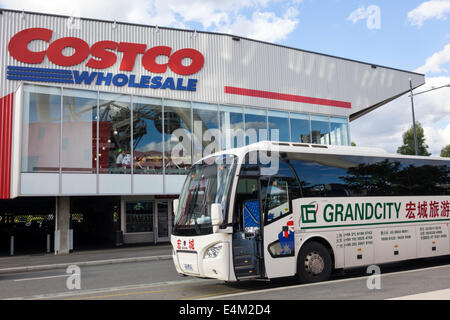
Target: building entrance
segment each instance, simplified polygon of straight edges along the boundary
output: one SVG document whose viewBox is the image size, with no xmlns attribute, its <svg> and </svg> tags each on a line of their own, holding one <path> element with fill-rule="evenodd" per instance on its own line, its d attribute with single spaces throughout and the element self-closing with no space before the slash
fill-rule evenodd
<svg viewBox="0 0 450 320">
<path fill-rule="evenodd" d="M 71 197 L 70 202 L 71 225 L 70 227 L 73 231 L 73 250 L 106 248 L 115 246 L 121 244 L 116 232 L 120 232 L 120 197 Z"/>
<path fill-rule="evenodd" d="M 170 237 L 172 226 L 173 217 L 172 210 L 172 200 L 166 199 L 156 199 L 145 197 L 140 198 L 132 197 L 122 198 L 122 227 L 124 244 L 139 243 L 153 243 L 166 242 L 170 241 Z"/>
</svg>

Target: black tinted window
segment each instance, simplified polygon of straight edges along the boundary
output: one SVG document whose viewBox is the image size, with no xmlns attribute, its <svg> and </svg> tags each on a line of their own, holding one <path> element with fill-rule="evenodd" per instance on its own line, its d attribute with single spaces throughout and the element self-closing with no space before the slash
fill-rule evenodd
<svg viewBox="0 0 450 320">
<path fill-rule="evenodd" d="M 305 155 L 305 160 L 292 160 L 291 162 L 299 178 L 304 197 L 388 196 L 425 195 L 450 195 L 450 166 L 448 162 L 442 161 L 401 159 L 389 158 L 346 156 L 324 155 Z"/>
</svg>

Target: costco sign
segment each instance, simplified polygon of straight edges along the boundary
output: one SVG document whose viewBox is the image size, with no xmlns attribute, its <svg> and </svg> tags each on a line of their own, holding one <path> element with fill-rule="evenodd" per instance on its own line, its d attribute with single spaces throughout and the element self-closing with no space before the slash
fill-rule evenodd
<svg viewBox="0 0 450 320">
<path fill-rule="evenodd" d="M 118 63 L 118 53 L 121 53 L 119 71 L 132 72 L 138 57 L 143 68 L 153 74 L 163 74 L 169 70 L 181 76 L 188 76 L 197 73 L 204 66 L 204 55 L 197 50 L 190 48 L 179 49 L 175 51 L 170 46 L 161 46 L 149 47 L 145 44 L 109 41 L 98 41 L 91 46 L 82 39 L 75 37 L 64 37 L 51 41 L 53 31 L 45 28 L 31 28 L 20 31 L 11 38 L 8 47 L 9 54 L 18 61 L 28 64 L 41 64 L 45 57 L 55 65 L 67 67 L 75 66 L 85 62 L 85 66 L 99 71 L 91 72 L 85 71 L 39 68 L 8 66 L 7 79 L 14 80 L 20 80 L 54 82 L 61 82 L 65 83 L 125 86 L 143 88 L 181 90 L 196 91 L 197 79 L 191 79 L 144 75 L 138 77 L 133 74 L 119 73 L 115 74 L 100 71 L 109 68 Z M 31 51 L 28 45 L 33 41 L 45 41 L 49 44 L 46 50 L 40 51 Z M 157 58 L 161 56 L 167 57 L 167 63 L 158 63 Z M 66 48 L 72 48 L 72 53 L 68 55 L 63 54 Z"/>
</svg>

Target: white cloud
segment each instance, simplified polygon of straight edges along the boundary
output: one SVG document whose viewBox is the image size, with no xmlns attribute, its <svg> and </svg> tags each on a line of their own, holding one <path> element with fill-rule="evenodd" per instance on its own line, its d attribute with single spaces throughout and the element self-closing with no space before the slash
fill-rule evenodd
<svg viewBox="0 0 450 320">
<path fill-rule="evenodd" d="M 411 101 L 407 94 L 350 123 L 352 139 L 358 146 L 375 147 L 380 147 L 391 153 L 396 153 L 398 147 L 403 143 L 402 138 L 402 134 L 412 126 L 412 120 Z M 443 88 L 435 91 L 428 92 L 414 97 L 415 113 L 416 121 L 420 122 L 424 129 L 426 141 L 429 147 L 429 151 L 434 156 L 439 156 L 441 149 L 450 143 L 450 88 Z M 416 93 L 444 85 L 450 84 L 450 77 L 427 77 L 425 85 L 413 91 Z"/>
<path fill-rule="evenodd" d="M 448 13 L 450 13 L 450 1 L 446 0 L 429 0 L 431 1 L 426 1 L 422 3 L 417 7 L 408 13 L 408 19 L 412 25 L 417 25 L 415 26 L 421 27 L 426 20 L 432 19 L 445 20 Z"/>
<path fill-rule="evenodd" d="M 234 22 L 225 26 L 219 28 L 218 31 L 231 34 L 244 35 L 250 38 L 260 40 L 271 42 L 275 42 L 283 39 L 294 30 L 298 23 L 297 17 L 298 11 L 294 8 L 289 8 L 282 17 L 278 17 L 272 12 L 254 12 L 251 17 L 248 18 L 242 15 L 238 16 Z"/>
<path fill-rule="evenodd" d="M 435 73 L 446 72 L 447 70 L 442 67 L 446 63 L 450 62 L 450 44 L 449 44 L 444 47 L 444 49 L 440 51 L 433 54 L 433 55 L 426 59 L 426 63 L 422 66 L 415 70 L 416 72 L 423 73 Z"/>
<path fill-rule="evenodd" d="M 205 31 L 211 31 L 232 33 L 236 35 L 253 38 L 260 40 L 274 42 L 281 41 L 298 26 L 298 4 L 302 1 L 296 0 L 285 1 L 277 0 L 194 0 L 190 1 L 180 0 L 134 0 L 122 1 L 100 0 L 93 1 L 87 0 L 70 1 L 66 0 L 48 0 L 44 1 L 26 0 L 0 0 L 0 7 L 19 10 L 31 11 L 110 20 L 182 28 L 189 28 L 189 24 L 200 24 Z"/>
</svg>

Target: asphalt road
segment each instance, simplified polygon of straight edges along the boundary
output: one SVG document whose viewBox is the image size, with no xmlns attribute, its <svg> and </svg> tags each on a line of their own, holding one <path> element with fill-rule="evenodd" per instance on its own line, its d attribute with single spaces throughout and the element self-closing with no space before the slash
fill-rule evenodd
<svg viewBox="0 0 450 320">
<path fill-rule="evenodd" d="M 424 259 L 381 266 L 381 277 L 376 278 L 366 273 L 366 268 L 347 270 L 345 274 L 335 274 L 329 282 L 299 285 L 292 279 L 280 279 L 273 281 L 252 281 L 235 284 L 226 284 L 222 281 L 178 276 L 170 260 L 115 264 L 116 265 L 87 266 L 79 269 L 79 277 L 62 269 L 56 270 L 0 275 L 0 299 L 105 300 L 113 299 L 120 300 L 198 300 L 205 299 L 228 300 L 283 300 L 378 299 L 406 298 L 425 299 L 450 299 L 450 266 L 450 257 L 432 259 Z M 367 285 L 369 279 L 370 286 L 379 288 L 369 289 Z"/>
</svg>

